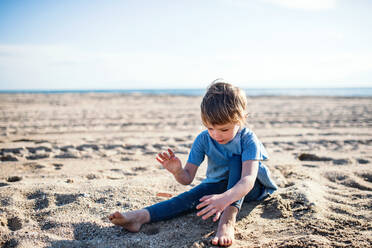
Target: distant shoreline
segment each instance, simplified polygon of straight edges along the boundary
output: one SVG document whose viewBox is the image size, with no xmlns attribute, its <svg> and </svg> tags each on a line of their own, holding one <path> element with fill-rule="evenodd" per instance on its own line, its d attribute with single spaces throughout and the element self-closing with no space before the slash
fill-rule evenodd
<svg viewBox="0 0 372 248">
<path fill-rule="evenodd" d="M 352 97 L 372 97 L 372 88 L 267 88 L 263 89 L 255 88 L 250 89 L 244 89 L 248 97 L 249 96 L 307 96 Z M 196 96 L 201 96 L 205 94 L 205 89 L 92 89 L 64 90 L 0 90 L 0 94 L 71 94 L 78 94 L 101 93 L 135 94 L 154 95 L 173 95 Z"/>
</svg>

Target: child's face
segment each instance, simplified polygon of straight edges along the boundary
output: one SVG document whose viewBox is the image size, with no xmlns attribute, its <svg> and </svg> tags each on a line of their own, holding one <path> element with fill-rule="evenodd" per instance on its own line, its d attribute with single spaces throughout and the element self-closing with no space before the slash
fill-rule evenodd
<svg viewBox="0 0 372 248">
<path fill-rule="evenodd" d="M 206 125 L 209 134 L 211 138 L 218 142 L 220 144 L 226 144 L 233 139 L 238 131 L 240 126 L 234 123 L 226 123 L 228 124 L 218 125 Z"/>
</svg>

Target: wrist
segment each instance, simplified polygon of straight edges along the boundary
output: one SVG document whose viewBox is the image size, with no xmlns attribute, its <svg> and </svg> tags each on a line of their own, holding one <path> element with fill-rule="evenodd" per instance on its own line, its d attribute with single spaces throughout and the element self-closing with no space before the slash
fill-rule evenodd
<svg viewBox="0 0 372 248">
<path fill-rule="evenodd" d="M 222 196 L 224 200 L 225 203 L 226 201 L 226 206 L 230 205 L 231 204 L 237 200 L 234 199 L 234 195 L 232 191 L 230 190 L 225 191 L 223 194 L 222 192 Z"/>
<path fill-rule="evenodd" d="M 177 178 L 178 177 L 182 174 L 183 170 L 182 166 L 181 168 L 174 172 L 173 175 Z"/>
</svg>

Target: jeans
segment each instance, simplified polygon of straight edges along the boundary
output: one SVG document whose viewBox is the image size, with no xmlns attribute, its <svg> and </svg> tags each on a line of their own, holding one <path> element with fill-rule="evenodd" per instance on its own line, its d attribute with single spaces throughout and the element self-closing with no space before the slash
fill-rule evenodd
<svg viewBox="0 0 372 248">
<path fill-rule="evenodd" d="M 233 187 L 241 178 L 241 171 L 242 165 L 241 156 L 235 156 L 230 160 L 229 169 L 229 175 L 228 180 L 224 180 L 216 183 L 201 183 L 190 190 L 172 198 L 145 208 L 150 212 L 150 221 L 153 222 L 170 219 L 183 214 L 189 213 L 196 210 L 196 206 L 200 203 L 199 199 L 206 195 L 220 194 Z M 255 200 L 260 197 L 265 187 L 256 179 L 253 189 L 243 198 L 231 204 L 231 205 L 236 207 L 240 210 L 242 203 Z"/>
</svg>

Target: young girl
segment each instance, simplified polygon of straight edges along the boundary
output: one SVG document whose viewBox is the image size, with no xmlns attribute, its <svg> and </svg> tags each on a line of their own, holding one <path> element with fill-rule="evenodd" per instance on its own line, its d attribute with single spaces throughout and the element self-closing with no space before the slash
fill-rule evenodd
<svg viewBox="0 0 372 248">
<path fill-rule="evenodd" d="M 187 185 L 193 181 L 198 168 L 207 155 L 208 165 L 206 176 L 202 183 L 188 191 L 170 199 L 142 209 L 123 213 L 115 212 L 108 217 L 114 225 L 119 225 L 132 232 L 138 232 L 143 224 L 169 219 L 197 209 L 197 214 L 205 220 L 212 216 L 214 221 L 220 220 L 216 235 L 212 240 L 213 245 L 230 246 L 234 239 L 234 227 L 237 214 L 241 207 L 243 201 L 260 200 L 275 191 L 277 187 L 270 177 L 267 167 L 261 161 L 268 159 L 266 150 L 253 132 L 244 126 L 246 115 L 247 100 L 244 92 L 238 88 L 224 82 L 214 81 L 208 89 L 201 103 L 201 119 L 207 129 L 199 134 L 193 144 L 186 164 L 183 168 L 180 160 L 170 148 L 167 152 L 159 153 L 156 158 L 158 162 L 172 174 L 179 183 Z"/>
</svg>

